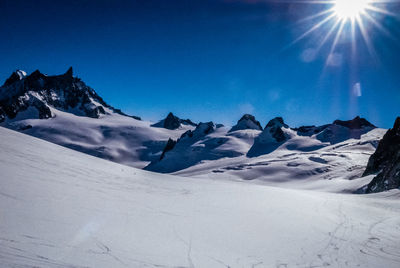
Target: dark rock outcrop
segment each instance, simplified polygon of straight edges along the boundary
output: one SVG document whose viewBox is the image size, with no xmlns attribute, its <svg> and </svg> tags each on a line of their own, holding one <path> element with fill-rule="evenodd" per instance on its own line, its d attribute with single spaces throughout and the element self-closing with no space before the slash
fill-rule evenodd
<svg viewBox="0 0 400 268">
<path fill-rule="evenodd" d="M 321 129 L 315 129 L 314 131 L 322 130 L 317 133 L 316 138 L 322 142 L 328 142 L 334 144 L 342 142 L 349 139 L 360 139 L 362 135 L 367 133 L 372 130 L 376 128 L 376 127 L 365 119 L 358 116 L 353 119 L 345 121 L 340 120 L 336 120 L 331 124 L 319 127 Z"/>
<path fill-rule="evenodd" d="M 73 76 L 73 70 L 71 66 L 63 75 L 48 76 L 37 70 L 27 76 L 24 71 L 15 71 L 0 89 L 0 122 L 4 121 L 6 118 L 13 119 L 21 112 L 28 111 L 30 115 L 24 115 L 33 118 L 45 119 L 53 117 L 50 107 L 63 111 L 72 113 L 79 116 L 85 116 L 95 118 L 99 118 L 101 114 L 106 114 L 106 108 L 118 114 L 125 115 L 125 114 L 109 105 L 91 88 L 86 85 L 82 80 Z M 137 116 L 132 118 L 139 119 Z"/>
<path fill-rule="evenodd" d="M 23 79 L 26 75 L 26 73 L 24 71 L 18 70 L 14 72 L 13 72 L 11 76 L 6 80 L 3 86 L 7 86 L 12 84 Z"/>
<path fill-rule="evenodd" d="M 213 122 L 208 122 L 204 123 L 200 122 L 194 130 L 189 130 L 182 134 L 178 142 L 186 137 L 193 138 L 193 137 L 197 138 L 202 137 L 214 131 L 215 130 L 215 126 Z"/>
<path fill-rule="evenodd" d="M 345 121 L 339 120 L 335 120 L 333 123 L 333 124 L 349 128 L 349 129 L 353 129 L 372 128 L 376 128 L 376 127 L 365 119 L 358 116 L 354 118 L 355 119 Z"/>
<path fill-rule="evenodd" d="M 392 129 L 389 129 L 380 142 L 374 154 L 372 154 L 368 162 L 367 167 L 363 175 L 364 176 L 378 173 L 368 185 L 365 191 L 367 193 L 379 192 L 397 188 L 400 188 L 400 117 L 398 117 Z"/>
<path fill-rule="evenodd" d="M 286 124 L 284 122 L 282 117 L 277 117 L 271 120 L 270 120 L 266 126 L 264 131 L 266 131 L 266 129 L 277 142 L 282 142 L 286 140 L 287 138 L 282 130 L 282 127 L 287 128 L 289 128 L 290 127 Z"/>
<path fill-rule="evenodd" d="M 255 139 L 254 143 L 247 154 L 247 156 L 252 157 L 260 156 L 261 155 L 270 153 L 276 149 L 286 141 L 290 138 L 284 131 L 284 128 L 288 129 L 290 127 L 286 124 L 285 124 L 282 117 L 276 117 L 268 122 L 268 123 L 260 135 Z"/>
<path fill-rule="evenodd" d="M 298 128 L 293 128 L 293 130 L 297 132 L 298 135 L 303 136 L 311 136 L 315 134 L 319 133 L 329 126 L 330 125 L 326 125 L 318 126 L 313 125 L 311 126 L 302 126 Z"/>
<path fill-rule="evenodd" d="M 177 142 L 178 141 L 172 140 L 170 137 L 160 157 L 160 159 L 161 161 L 164 157 L 166 153 L 167 152 L 172 150 L 175 146 Z"/>
<path fill-rule="evenodd" d="M 262 127 L 259 121 L 256 120 L 254 116 L 249 114 L 246 114 L 242 116 L 242 117 L 237 123 L 237 124 L 230 129 L 229 132 L 237 131 L 238 130 L 251 129 L 262 130 Z"/>
<path fill-rule="evenodd" d="M 181 119 L 170 112 L 165 119 L 162 120 L 157 123 L 152 125 L 154 127 L 159 127 L 168 129 L 173 130 L 177 129 L 183 125 L 198 126 L 189 119 Z"/>
<path fill-rule="evenodd" d="M 333 144 L 343 141 L 347 139 L 354 138 L 359 139 L 361 135 L 366 133 L 376 127 L 365 119 L 358 116 L 351 120 L 335 120 L 332 124 L 328 124 L 320 126 L 302 126 L 298 128 L 293 128 L 293 130 L 297 132 L 298 135 L 303 136 L 311 136 L 317 134 L 317 139 L 323 142 L 329 142 Z"/>
</svg>

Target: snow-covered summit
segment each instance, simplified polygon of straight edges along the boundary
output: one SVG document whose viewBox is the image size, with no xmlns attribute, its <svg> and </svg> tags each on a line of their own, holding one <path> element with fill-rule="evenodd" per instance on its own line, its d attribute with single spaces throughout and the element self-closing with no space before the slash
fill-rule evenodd
<svg viewBox="0 0 400 268">
<path fill-rule="evenodd" d="M 46 119 L 54 116 L 52 108 L 74 114 L 80 116 L 84 116 L 94 118 L 98 118 L 102 115 L 113 113 L 124 114 L 119 110 L 114 108 L 106 103 L 93 89 L 88 86 L 80 79 L 73 76 L 73 70 L 71 66 L 67 72 L 61 75 L 48 76 L 37 70 L 27 76 L 25 72 L 19 70 L 13 73 L 0 88 L 0 123 L 6 119 L 13 119 L 19 114 L 23 112 L 25 118 L 33 118 Z M 136 120 L 141 118 L 134 117 Z"/>
<path fill-rule="evenodd" d="M 276 117 L 268 122 L 265 128 L 262 132 L 255 140 L 253 145 L 250 149 L 247 155 L 250 157 L 258 156 L 263 154 L 267 154 L 273 151 L 291 137 L 290 129 L 288 125 L 284 123 L 283 117 Z"/>
<path fill-rule="evenodd" d="M 199 123 L 195 129 L 186 131 L 176 142 L 172 140 L 169 140 L 160 158 L 150 163 L 145 169 L 158 172 L 167 173 L 178 171 L 195 165 L 203 161 L 211 160 L 215 160 L 227 157 L 232 158 L 245 154 L 249 148 L 246 138 L 235 135 L 227 135 L 227 129 L 224 127 L 217 128 L 213 122 L 209 122 L 205 123 Z"/>
<path fill-rule="evenodd" d="M 238 130 L 251 129 L 262 130 L 262 127 L 259 121 L 256 120 L 254 116 L 249 114 L 246 114 L 241 117 L 241 118 L 237 123 L 235 126 L 233 126 L 229 132 L 237 131 Z"/>
<path fill-rule="evenodd" d="M 345 121 L 340 120 L 336 120 L 331 124 L 321 127 L 322 130 L 315 137 L 322 142 L 328 142 L 334 144 L 342 142 L 349 139 L 360 139 L 362 135 L 376 128 L 376 127 L 365 119 L 358 116 L 353 119 Z"/>
</svg>

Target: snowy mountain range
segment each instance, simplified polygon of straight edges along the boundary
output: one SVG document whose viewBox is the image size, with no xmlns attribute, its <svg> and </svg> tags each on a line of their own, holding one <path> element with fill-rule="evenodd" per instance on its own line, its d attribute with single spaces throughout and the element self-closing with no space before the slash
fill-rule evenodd
<svg viewBox="0 0 400 268">
<path fill-rule="evenodd" d="M 330 124 L 319 126 L 304 126 L 293 129 L 285 123 L 283 118 L 277 117 L 269 121 L 263 128 L 253 115 L 245 114 L 232 128 L 211 122 L 195 123 L 188 119 L 181 119 L 170 112 L 165 119 L 155 123 L 144 121 L 136 116 L 130 116 L 109 105 L 92 89 L 79 78 L 73 76 L 73 71 L 71 67 L 65 74 L 52 76 L 45 75 L 38 70 L 29 75 L 19 69 L 13 73 L 0 88 L 0 126 L 23 132 L 66 147 L 119 163 L 161 173 L 173 173 L 188 176 L 228 177 L 236 179 L 255 180 L 268 184 L 277 184 L 276 174 L 281 174 L 281 183 L 288 180 L 309 181 L 308 183 L 299 183 L 298 187 L 305 188 L 314 187 L 314 183 L 326 184 L 335 179 L 348 181 L 342 191 L 361 191 L 363 185 L 351 183 L 355 178 L 363 180 L 362 175 L 369 175 L 368 179 L 377 172 L 377 168 L 364 172 L 369 158 L 375 151 L 386 130 L 379 129 L 365 119 L 358 117 L 347 121 L 337 120 Z M 379 187 L 385 190 L 398 187 L 395 182 L 392 187 Z"/>
<path fill-rule="evenodd" d="M 22 71 L 15 71 L 0 89 L 0 213 L 0 267 L 257 267 L 400 267 L 400 217 L 400 117 L 390 130 L 380 129 L 359 116 L 349 121 L 337 120 L 327 125 L 292 128 L 280 117 L 273 118 L 263 127 L 254 116 L 246 114 L 232 127 L 210 122 L 195 123 L 171 114 L 156 123 L 145 121 L 136 116 L 130 116 L 109 105 L 69 69 L 64 75 L 48 76 L 36 71 L 29 75 Z"/>
</svg>

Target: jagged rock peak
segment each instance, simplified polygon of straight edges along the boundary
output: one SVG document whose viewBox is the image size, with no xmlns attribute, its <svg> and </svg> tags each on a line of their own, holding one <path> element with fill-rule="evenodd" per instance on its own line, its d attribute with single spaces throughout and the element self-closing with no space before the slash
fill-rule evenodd
<svg viewBox="0 0 400 268">
<path fill-rule="evenodd" d="M 284 121 L 282 117 L 275 117 L 274 119 L 270 120 L 266 126 L 266 128 L 277 127 L 283 127 L 287 128 L 289 127 L 288 125 L 284 123 Z"/>
<path fill-rule="evenodd" d="M 369 122 L 364 118 L 361 118 L 358 116 L 354 118 L 355 119 L 345 121 L 339 120 L 335 120 L 333 123 L 333 124 L 338 125 L 349 128 L 349 129 L 353 129 L 372 128 L 376 128 L 376 126 L 375 126 Z"/>
<path fill-rule="evenodd" d="M 367 185 L 366 193 L 378 192 L 398 188 L 400 188 L 400 117 L 396 118 L 393 128 L 388 130 L 379 143 L 377 148 L 374 154 L 372 154 L 368 162 L 367 167 L 363 175 L 364 176 L 377 173 L 379 174 Z"/>
<path fill-rule="evenodd" d="M 19 81 L 26 77 L 26 72 L 22 70 L 16 70 L 16 71 L 12 73 L 10 77 L 6 80 L 3 86 L 7 86 L 12 84 L 13 83 L 17 81 Z"/>
<path fill-rule="evenodd" d="M 43 119 L 50 118 L 54 115 L 51 112 L 50 107 L 63 111 L 73 113 L 79 116 L 85 116 L 94 118 L 98 118 L 102 115 L 112 112 L 127 116 L 119 110 L 107 104 L 93 89 L 88 86 L 80 79 L 73 76 L 73 70 L 71 66 L 66 73 L 59 75 L 48 76 L 36 70 L 26 77 L 26 72 L 20 71 L 16 71 L 6 82 L 4 86 L 0 87 L 0 123 L 7 118 L 12 119 L 20 112 L 32 107 L 39 111 L 39 117 L 34 113 L 29 114 L 29 117 Z M 140 120 L 140 118 L 132 116 L 130 117 Z"/>
<path fill-rule="evenodd" d="M 262 130 L 262 127 L 259 121 L 256 120 L 254 116 L 249 114 L 246 114 L 242 116 L 240 120 L 238 120 L 237 124 L 231 128 L 230 132 L 239 130 L 250 129 Z"/>
<path fill-rule="evenodd" d="M 71 77 L 72 79 L 73 75 L 73 70 L 72 66 L 71 66 L 64 75 L 64 76 L 69 77 Z"/>
<path fill-rule="evenodd" d="M 284 123 L 284 121 L 282 117 L 276 117 L 268 122 L 264 131 L 268 131 L 277 142 L 282 142 L 288 139 L 288 138 L 282 130 L 282 127 L 286 128 L 290 128 L 289 127 L 288 125 Z"/>
<path fill-rule="evenodd" d="M 164 120 L 164 128 L 170 129 L 172 130 L 176 129 L 180 127 L 180 119 L 171 112 L 170 112 Z"/>
<path fill-rule="evenodd" d="M 200 122 L 194 130 L 189 130 L 182 134 L 181 138 L 180 139 L 187 137 L 191 137 L 189 138 L 196 137 L 202 137 L 211 133 L 215 130 L 215 124 L 212 122 L 208 122 L 204 123 Z"/>
<path fill-rule="evenodd" d="M 172 130 L 179 129 L 177 128 L 181 127 L 181 124 L 186 125 L 197 126 L 197 124 L 193 123 L 191 120 L 187 119 L 181 119 L 173 114 L 174 113 L 170 112 L 165 119 L 162 120 L 157 123 L 152 125 L 152 126 L 156 127 L 160 127 Z"/>
<path fill-rule="evenodd" d="M 194 131 L 195 132 L 199 132 L 203 134 L 208 134 L 212 132 L 215 128 L 215 124 L 214 123 L 210 121 L 211 122 L 202 123 L 202 122 L 198 124 L 198 125 Z"/>
<path fill-rule="evenodd" d="M 268 122 L 268 123 L 264 129 L 260 134 L 260 135 L 255 138 L 253 146 L 250 149 L 247 154 L 248 157 L 254 157 L 259 156 L 265 154 L 269 154 L 281 145 L 291 137 L 282 129 L 284 128 L 288 129 L 289 127 L 284 122 L 282 117 L 276 117 Z"/>
</svg>

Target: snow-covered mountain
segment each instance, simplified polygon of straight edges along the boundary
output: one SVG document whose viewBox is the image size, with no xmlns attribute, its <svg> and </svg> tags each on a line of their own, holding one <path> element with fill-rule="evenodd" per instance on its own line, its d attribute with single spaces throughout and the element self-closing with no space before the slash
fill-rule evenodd
<svg viewBox="0 0 400 268">
<path fill-rule="evenodd" d="M 229 132 L 231 132 L 239 130 L 249 129 L 262 130 L 262 127 L 259 121 L 256 120 L 254 116 L 249 114 L 246 114 L 242 116 L 242 117 L 237 123 L 235 126 L 233 126 Z"/>
<path fill-rule="evenodd" d="M 283 118 L 278 117 L 269 121 L 265 128 L 259 136 L 255 140 L 253 145 L 247 154 L 249 157 L 253 157 L 271 153 L 273 151 L 293 136 L 290 130 L 289 131 L 289 126 L 284 123 Z"/>
<path fill-rule="evenodd" d="M 7 119 L 15 119 L 17 116 L 32 119 L 36 118 L 43 119 L 55 117 L 50 108 L 54 108 L 58 110 L 71 113 L 80 116 L 84 116 L 94 118 L 98 118 L 102 115 L 113 113 L 124 115 L 120 110 L 114 108 L 106 103 L 93 89 L 89 87 L 80 79 L 73 76 L 73 71 L 71 66 L 64 75 L 47 76 L 38 70 L 27 76 L 24 71 L 18 70 L 11 75 L 0 89 L 0 120 L 3 121 Z M 133 118 L 140 120 L 140 118 L 134 116 Z"/>
<path fill-rule="evenodd" d="M 0 127 L 0 168 L 1 172 L 0 187 L 0 267 L 211 267 L 358 267 L 373 268 L 378 267 L 397 268 L 400 262 L 399 225 L 400 202 L 398 190 L 373 195 L 350 195 L 317 191 L 294 190 L 287 184 L 276 187 L 233 181 L 186 178 L 148 172 L 97 158 Z M 337 192 L 344 187 L 343 181 L 336 181 Z M 353 180 L 360 187 L 364 182 Z M 274 177 L 278 179 L 282 174 L 276 173 Z"/>
<path fill-rule="evenodd" d="M 195 165 L 206 160 L 215 160 L 228 157 L 230 158 L 239 156 L 245 154 L 248 150 L 252 141 L 259 131 L 249 130 L 241 130 L 236 132 L 228 133 L 228 128 L 224 127 L 218 127 L 212 122 L 206 123 L 199 123 L 197 127 L 182 134 L 182 136 L 174 143 L 171 141 L 167 146 L 161 158 L 155 160 L 144 169 L 148 170 L 165 173 L 175 172 Z"/>
<path fill-rule="evenodd" d="M 22 71 L 15 71 L 0 89 L 0 125 L 16 130 L 83 152 L 120 163 L 142 168 L 151 161 L 159 158 L 169 138 L 177 139 L 183 132 L 195 128 L 190 125 L 184 125 L 178 129 L 172 130 L 161 128 L 151 127 L 151 122 L 141 121 L 139 117 L 129 116 L 109 105 L 91 88 L 80 79 L 73 76 L 71 67 L 64 75 L 48 76 L 36 71 L 29 75 Z"/>
<path fill-rule="evenodd" d="M 261 181 L 268 184 L 274 184 L 276 172 L 287 174 L 280 179 L 306 178 L 311 182 L 346 178 L 350 184 L 346 191 L 355 191 L 351 179 L 360 178 L 369 158 L 379 142 L 385 131 L 377 128 L 366 120 L 359 117 L 347 121 L 337 120 L 330 124 L 319 126 L 305 126 L 291 129 L 280 116 L 269 121 L 264 129 L 254 116 L 247 114 L 240 118 L 236 125 L 230 128 L 212 122 L 196 124 L 188 119 L 184 120 L 170 113 L 162 120 L 154 124 L 126 114 L 108 104 L 92 89 L 79 78 L 73 76 L 72 67 L 65 74 L 49 76 L 36 71 L 29 75 L 19 70 L 13 73 L 0 88 L 0 125 L 86 153 L 123 164 L 158 172 L 183 174 L 189 176 L 227 177 Z M 298 187 L 308 188 L 315 184 L 304 183 Z"/>
<path fill-rule="evenodd" d="M 336 191 L 336 179 L 346 186 L 341 189 L 347 192 L 353 192 L 358 190 L 358 182 L 355 183 L 355 179 L 363 181 L 364 185 L 368 184 L 372 177 L 361 178 L 364 171 L 370 155 L 374 153 L 379 141 L 385 133 L 385 129 L 377 129 L 365 119 L 357 117 L 351 120 L 345 121 L 337 120 L 331 124 L 318 127 L 310 127 L 290 128 L 282 118 L 278 117 L 271 120 L 262 131 L 250 128 L 246 129 L 232 130 L 226 127 L 216 128 L 210 122 L 206 131 L 195 130 L 195 135 L 191 132 L 183 134 L 181 138 L 176 141 L 171 140 L 160 158 L 155 160 L 144 169 L 158 172 L 179 174 L 186 176 L 221 178 L 250 180 L 272 185 L 286 183 L 296 183 L 296 187 L 308 189 L 323 185 L 327 191 Z"/>
</svg>

